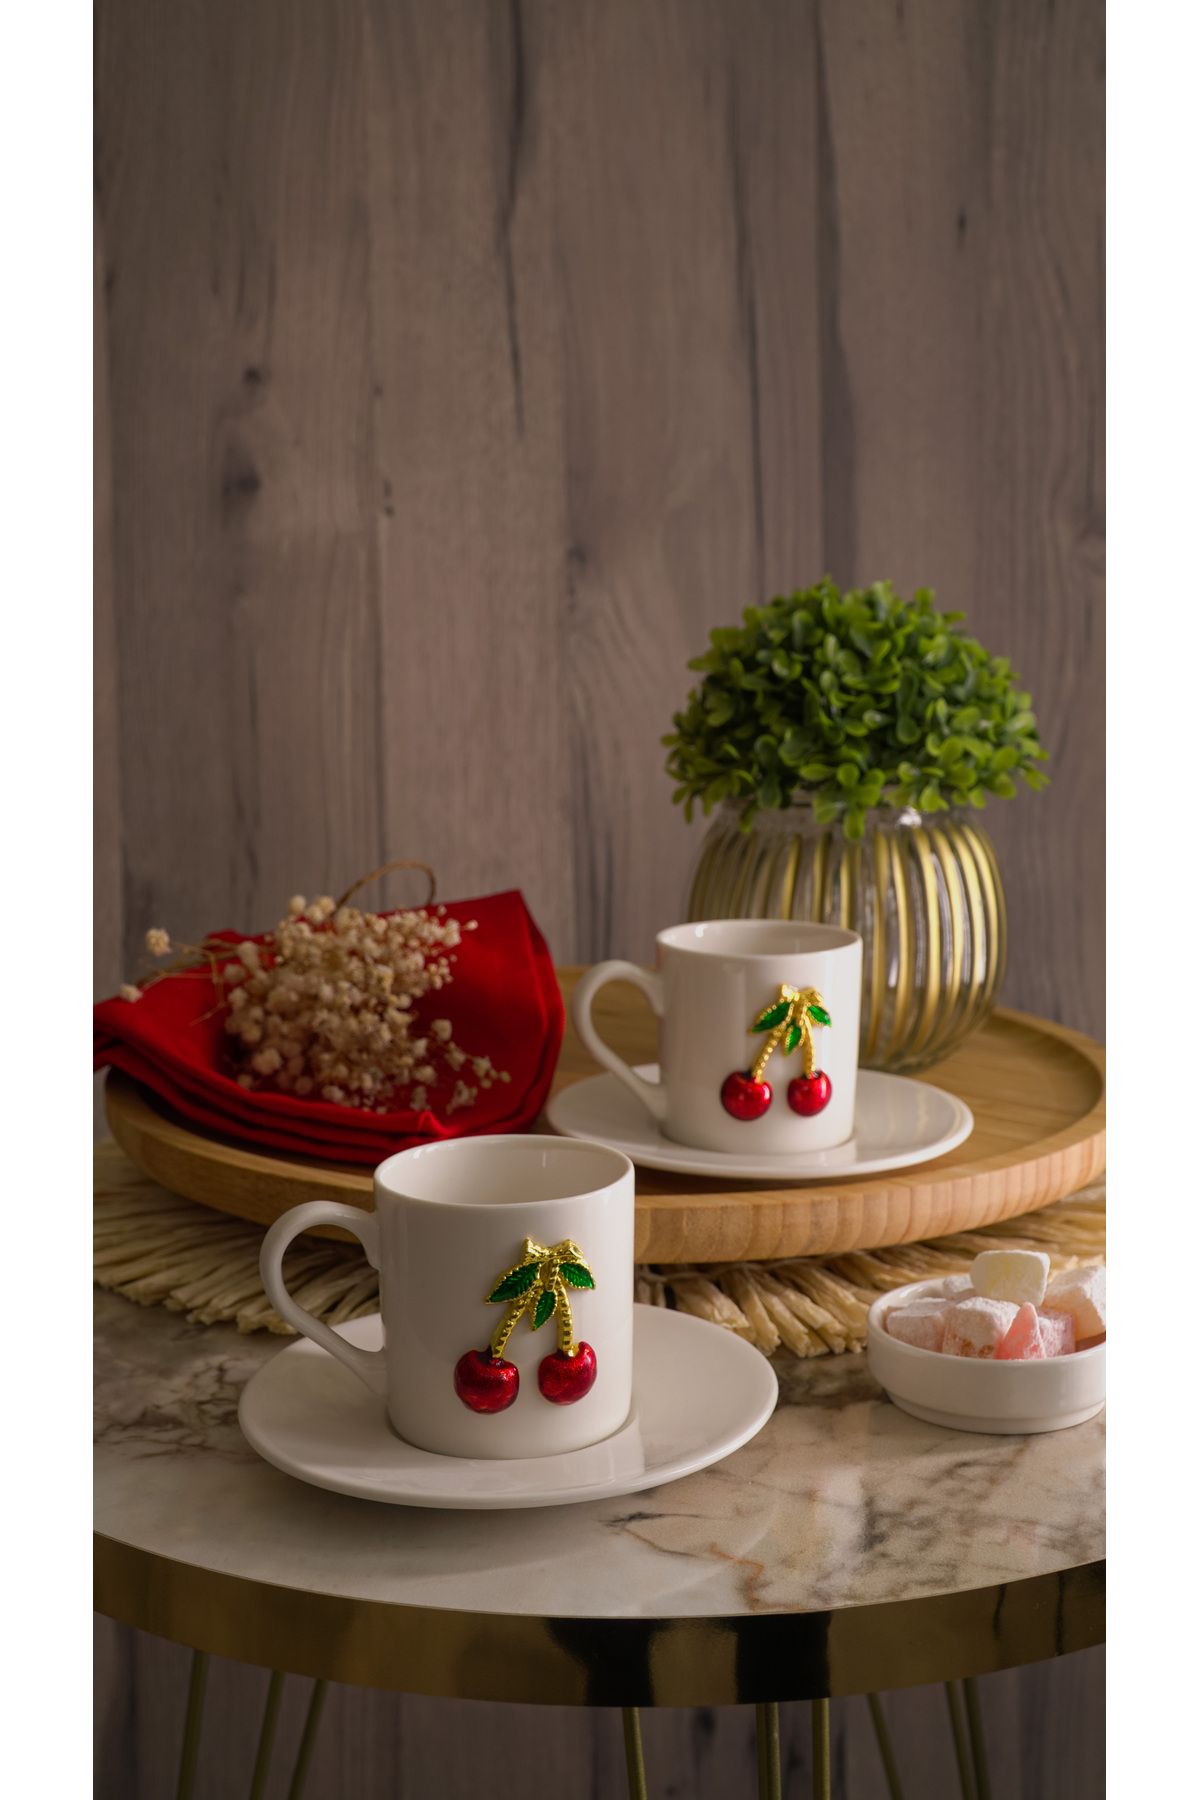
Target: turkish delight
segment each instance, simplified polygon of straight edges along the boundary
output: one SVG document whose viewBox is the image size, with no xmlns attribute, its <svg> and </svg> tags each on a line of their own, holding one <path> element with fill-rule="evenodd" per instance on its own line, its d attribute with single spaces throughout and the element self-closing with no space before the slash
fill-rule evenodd
<svg viewBox="0 0 1200 1800">
<path fill-rule="evenodd" d="M 1105 1342 L 1105 1266 L 1091 1265 L 1064 1272 L 1047 1281 L 1049 1258 L 1042 1252 L 1006 1250 L 980 1253 L 969 1273 L 957 1273 L 923 1284 L 915 1297 L 892 1305 L 884 1314 L 883 1327 L 891 1337 L 917 1348 L 947 1354 L 1004 1361 L 1049 1359 L 1073 1354 Z M 1029 1294 L 1045 1289 L 1041 1300 L 1015 1298 L 1022 1287 Z"/>
<path fill-rule="evenodd" d="M 1093 1265 L 1066 1271 L 1056 1276 L 1047 1289 L 1046 1302 L 1055 1310 L 1069 1313 L 1074 1319 L 1077 1340 L 1099 1336 L 1106 1331 L 1106 1272 L 1104 1266 Z"/>
<path fill-rule="evenodd" d="M 1021 1305 L 1010 1328 L 995 1350 L 995 1360 L 1043 1360 L 1047 1354 L 1044 1346 L 1037 1309 L 1030 1302 Z"/>
<path fill-rule="evenodd" d="M 970 1273 L 964 1272 L 945 1276 L 938 1285 L 937 1292 L 947 1299 L 957 1299 L 969 1297 L 974 1292 Z"/>
<path fill-rule="evenodd" d="M 932 1298 L 922 1298 L 890 1309 L 885 1317 L 888 1334 L 901 1341 L 922 1349 L 941 1351 L 943 1347 L 947 1302 Z"/>
<path fill-rule="evenodd" d="M 1046 1308 L 1038 1308 L 1038 1315 L 1043 1345 L 1046 1357 L 1052 1357 L 1072 1354 L 1077 1347 L 1074 1318 L 1068 1313 Z"/>
<path fill-rule="evenodd" d="M 970 1272 L 971 1282 L 976 1293 L 985 1297 L 1018 1305 L 1029 1303 L 1036 1307 L 1042 1303 L 1046 1293 L 1050 1264 L 1049 1256 L 1045 1252 L 1016 1249 L 982 1251 L 975 1259 Z"/>
<path fill-rule="evenodd" d="M 947 1311 L 943 1349 L 948 1354 L 979 1358 L 992 1358 L 1017 1316 L 1018 1308 L 1014 1303 L 977 1295 L 950 1304 Z"/>
</svg>

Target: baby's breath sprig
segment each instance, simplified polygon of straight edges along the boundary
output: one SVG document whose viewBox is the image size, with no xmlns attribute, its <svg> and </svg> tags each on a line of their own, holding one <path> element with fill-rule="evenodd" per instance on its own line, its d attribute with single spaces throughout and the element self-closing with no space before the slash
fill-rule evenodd
<svg viewBox="0 0 1200 1800">
<path fill-rule="evenodd" d="M 166 930 L 155 926 L 146 935 L 146 949 L 157 958 L 176 953 L 174 965 L 120 991 L 128 1001 L 167 976 L 209 975 L 214 981 L 239 1085 L 385 1113 L 400 1104 L 416 1110 L 438 1103 L 443 1115 L 473 1105 L 480 1090 L 511 1079 L 484 1054 L 470 1054 L 454 1041 L 452 1021 L 439 1017 L 422 1027 L 414 1010 L 419 1001 L 450 986 L 462 934 L 477 928 L 477 921 L 458 921 L 436 904 L 433 874 L 426 905 L 383 915 L 363 911 L 347 903 L 363 884 L 392 868 L 425 865 L 388 864 L 349 888 L 341 898 L 292 896 L 285 916 L 261 942 L 207 938 L 199 945 L 173 944 Z"/>
</svg>

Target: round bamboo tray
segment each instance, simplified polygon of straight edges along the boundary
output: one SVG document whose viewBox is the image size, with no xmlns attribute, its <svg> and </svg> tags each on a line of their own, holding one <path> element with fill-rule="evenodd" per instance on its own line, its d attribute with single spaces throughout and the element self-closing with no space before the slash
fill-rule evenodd
<svg viewBox="0 0 1200 1800">
<path fill-rule="evenodd" d="M 1104 1050 L 1082 1034 L 1014 1011 L 1000 1010 L 953 1055 L 929 1071 L 926 1078 L 966 1100 L 975 1116 L 975 1130 L 961 1147 L 927 1164 L 865 1179 L 786 1186 L 747 1184 L 732 1188 L 701 1179 L 638 1169 L 635 1257 L 641 1263 L 712 1263 L 832 1254 L 916 1241 L 985 1226 L 1047 1205 L 1090 1183 L 1105 1166 Z M 113 1070 L 106 1084 L 106 1113 L 116 1141 L 144 1172 L 175 1193 L 262 1225 L 302 1201 L 329 1196 L 370 1208 L 372 1185 L 370 1170 L 253 1150 L 188 1126 L 134 1081 Z M 655 1060 L 655 1022 L 634 989 L 612 986 L 599 997 L 595 1015 L 602 1034 L 632 1063 Z M 555 1084 L 562 1087 L 596 1070 L 569 1025 Z M 580 971 L 566 968 L 559 976 L 567 998 Z"/>
</svg>

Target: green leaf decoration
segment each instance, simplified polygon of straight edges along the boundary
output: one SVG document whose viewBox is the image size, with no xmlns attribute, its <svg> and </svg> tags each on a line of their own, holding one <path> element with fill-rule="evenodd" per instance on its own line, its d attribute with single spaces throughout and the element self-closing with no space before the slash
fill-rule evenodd
<svg viewBox="0 0 1200 1800">
<path fill-rule="evenodd" d="M 886 581 L 844 591 L 828 579 L 744 610 L 740 622 L 713 629 L 706 649 L 687 664 L 701 678 L 675 713 L 664 742 L 676 800 L 687 812 L 724 803 L 748 829 L 757 813 L 785 811 L 803 801 L 819 823 L 842 824 L 849 839 L 864 836 L 872 809 L 908 805 L 927 813 L 1010 797 L 1015 785 L 1043 786 L 1039 766 L 1045 759 L 1030 698 L 1006 657 L 993 655 L 964 629 L 961 612 L 940 612 L 927 588 L 904 598 Z"/>
<path fill-rule="evenodd" d="M 583 1289 L 593 1289 L 595 1284 L 592 1274 L 583 1264 L 572 1262 L 566 1262 L 560 1265 L 560 1272 L 566 1282 L 573 1287 Z"/>
<path fill-rule="evenodd" d="M 532 1321 L 532 1329 L 537 1330 L 554 1314 L 556 1303 L 556 1296 L 553 1290 L 545 1290 L 540 1296 L 537 1302 Z"/>
<path fill-rule="evenodd" d="M 785 1055 L 792 1053 L 800 1042 L 802 1035 L 800 1026 L 794 1025 L 788 1030 L 784 1046 Z"/>
<path fill-rule="evenodd" d="M 827 1011 L 820 1007 L 815 1005 L 810 1005 L 808 1009 L 810 1017 L 818 1023 L 824 1026 L 831 1026 L 831 1018 Z"/>
<path fill-rule="evenodd" d="M 791 1007 L 791 1002 L 783 998 L 772 1004 L 761 1012 L 751 1027 L 752 1032 L 759 1033 L 771 1030 L 783 1022 Z"/>
<path fill-rule="evenodd" d="M 488 1302 L 499 1302 L 511 1300 L 527 1293 L 537 1277 L 539 1264 L 535 1261 L 511 1271 L 505 1275 L 488 1296 Z"/>
</svg>

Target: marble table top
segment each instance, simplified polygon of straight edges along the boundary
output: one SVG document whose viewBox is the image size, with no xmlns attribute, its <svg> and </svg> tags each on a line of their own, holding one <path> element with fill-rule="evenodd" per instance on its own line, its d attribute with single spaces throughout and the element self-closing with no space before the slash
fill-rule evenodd
<svg viewBox="0 0 1200 1800">
<path fill-rule="evenodd" d="M 1031 1437 L 993 1437 L 956 1433 L 912 1419 L 887 1402 L 859 1356 L 777 1360 L 782 1395 L 775 1415 L 757 1438 L 718 1466 L 650 1492 L 577 1506 L 507 1513 L 440 1512 L 371 1504 L 302 1485 L 262 1462 L 241 1437 L 236 1414 L 240 1389 L 255 1370 L 283 1347 L 279 1338 L 187 1324 L 179 1315 L 98 1293 L 96 1312 L 96 1529 L 107 1538 L 171 1561 L 307 1593 L 410 1607 L 595 1620 L 726 1619 L 739 1615 L 812 1613 L 963 1593 L 1082 1568 L 1103 1558 L 1103 1416 L 1071 1430 Z"/>
</svg>

